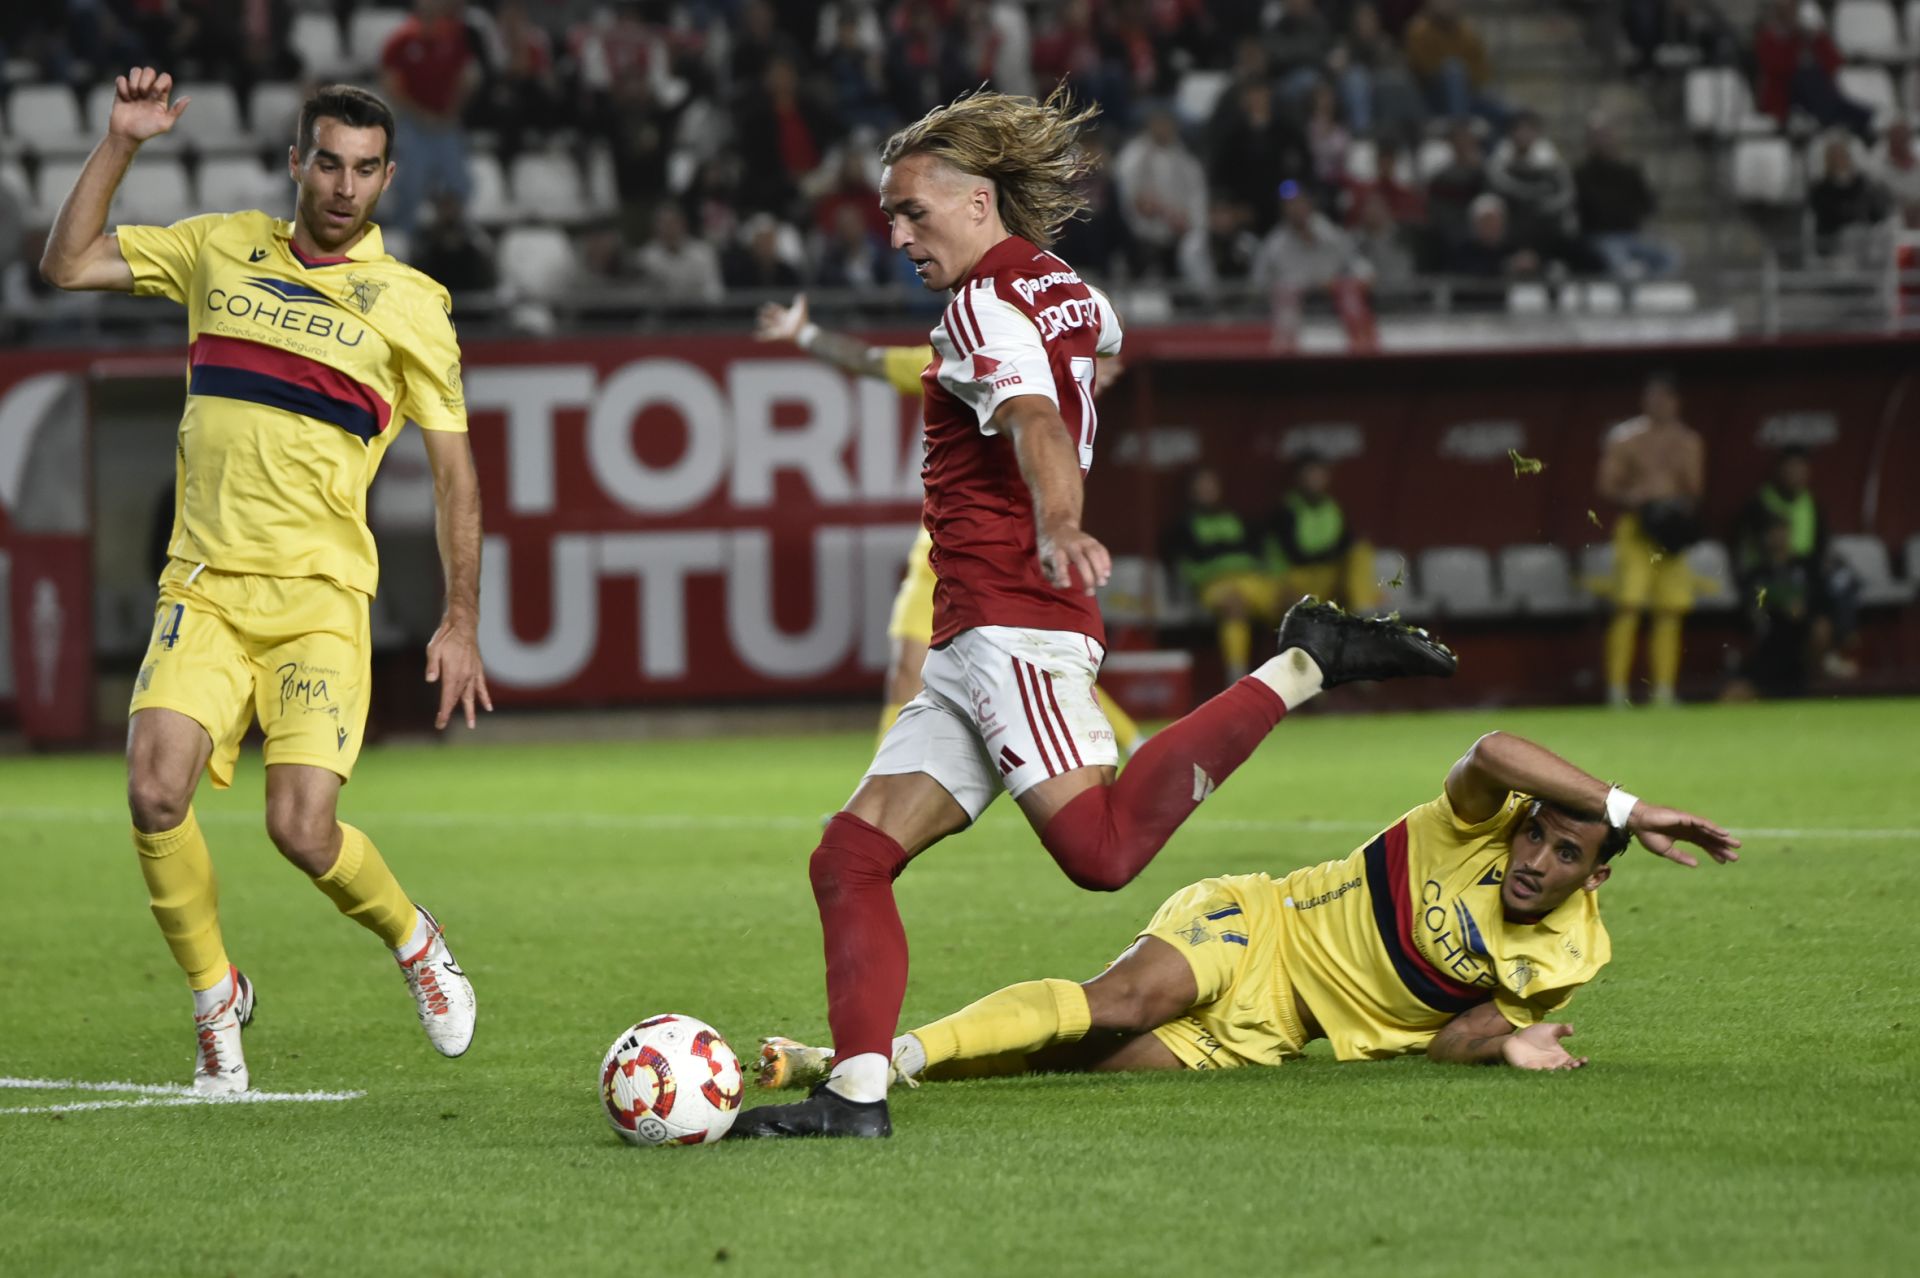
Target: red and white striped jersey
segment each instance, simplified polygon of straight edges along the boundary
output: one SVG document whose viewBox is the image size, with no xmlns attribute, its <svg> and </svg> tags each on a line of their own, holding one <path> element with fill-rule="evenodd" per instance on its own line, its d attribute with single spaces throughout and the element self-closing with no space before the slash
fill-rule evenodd
<svg viewBox="0 0 1920 1278">
<path fill-rule="evenodd" d="M 1079 632 L 1105 642 L 1098 603 L 1080 590 L 1050 586 L 1040 571 L 1031 492 L 1020 472 L 1013 439 L 999 434 L 992 417 L 1007 399 L 1039 395 L 1057 405 L 1085 475 L 1092 465 L 1097 422 L 1093 397 L 1096 358 L 1119 353 L 1121 328 L 1106 296 L 1085 284 L 1063 260 L 1018 237 L 1009 237 L 990 249 L 958 288 L 931 336 L 935 357 L 923 375 L 925 414 L 925 520 L 933 540 L 932 562 L 937 578 L 933 641 L 940 644 L 963 630 L 990 625 Z"/>
</svg>

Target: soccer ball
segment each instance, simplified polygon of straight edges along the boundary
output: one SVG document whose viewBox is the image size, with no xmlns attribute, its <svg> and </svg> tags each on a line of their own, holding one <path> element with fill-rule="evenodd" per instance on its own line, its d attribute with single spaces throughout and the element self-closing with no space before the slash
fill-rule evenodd
<svg viewBox="0 0 1920 1278">
<path fill-rule="evenodd" d="M 742 1071 L 736 1054 L 716 1030 L 693 1017 L 668 1014 L 645 1019 L 619 1034 L 604 1058 L 600 1076 L 601 1099 L 609 1121 L 621 1138 L 635 1145 L 689 1145 L 716 1142 L 726 1135 L 738 1114 L 743 1095 Z"/>
</svg>

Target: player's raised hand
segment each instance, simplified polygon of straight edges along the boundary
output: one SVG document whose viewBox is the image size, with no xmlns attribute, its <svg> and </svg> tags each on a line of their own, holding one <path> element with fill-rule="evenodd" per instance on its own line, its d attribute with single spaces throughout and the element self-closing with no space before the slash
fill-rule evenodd
<svg viewBox="0 0 1920 1278">
<path fill-rule="evenodd" d="M 1043 575 L 1049 583 L 1060 589 L 1079 588 L 1084 594 L 1092 595 L 1097 588 L 1106 585 L 1111 573 L 1111 558 L 1105 546 L 1075 525 L 1063 523 L 1050 528 L 1041 527 L 1037 540 L 1038 557 Z"/>
<path fill-rule="evenodd" d="M 1698 859 L 1680 844 L 1692 844 L 1702 849 L 1716 862 L 1725 863 L 1737 861 L 1740 841 L 1723 828 L 1702 817 L 1642 800 L 1634 806 L 1628 820 L 1628 827 L 1648 851 L 1689 868 L 1698 866 Z"/>
<path fill-rule="evenodd" d="M 183 97 L 170 105 L 168 99 L 173 87 L 171 75 L 149 67 L 136 67 L 115 80 L 115 97 L 108 123 L 108 134 L 138 144 L 170 131 L 191 101 L 191 97 Z"/>
<path fill-rule="evenodd" d="M 446 728 L 456 704 L 462 707 L 467 726 L 471 729 L 477 726 L 476 704 L 488 711 L 493 710 L 482 666 L 476 634 L 470 625 L 455 625 L 444 620 L 428 644 L 426 682 L 440 684 L 440 699 L 435 721 L 436 730 Z"/>
<path fill-rule="evenodd" d="M 776 303 L 768 303 L 762 306 L 758 313 L 754 336 L 757 341 L 795 341 L 808 322 L 809 314 L 806 295 L 799 292 L 789 306 L 782 306 Z"/>
<path fill-rule="evenodd" d="M 1501 1052 L 1507 1064 L 1516 1068 L 1532 1070 L 1570 1070 L 1584 1067 L 1588 1062 L 1587 1058 L 1574 1056 L 1566 1051 L 1561 1041 L 1573 1034 L 1573 1026 L 1565 1023 L 1541 1022 L 1515 1031 L 1501 1042 Z"/>
</svg>

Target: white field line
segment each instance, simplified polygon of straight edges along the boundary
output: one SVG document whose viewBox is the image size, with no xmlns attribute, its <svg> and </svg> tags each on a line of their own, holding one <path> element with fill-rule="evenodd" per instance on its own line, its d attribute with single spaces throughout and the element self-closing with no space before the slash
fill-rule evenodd
<svg viewBox="0 0 1920 1278">
<path fill-rule="evenodd" d="M 330 1103 L 358 1099 L 366 1094 L 361 1090 L 289 1092 L 252 1091 L 233 1096 L 204 1096 L 183 1085 L 34 1078 L 0 1077 L 0 1089 L 65 1092 L 82 1091 L 138 1094 L 138 1098 L 72 1102 L 30 1106 L 0 1107 L 0 1114 L 62 1113 L 112 1109 L 291 1102 Z"/>
<path fill-rule="evenodd" d="M 429 828 L 515 827 L 569 830 L 654 831 L 746 830 L 818 831 L 821 817 L 771 814 L 535 812 L 488 812 L 366 811 L 355 816 L 372 828 L 384 825 Z M 1383 827 L 1379 820 L 1265 820 L 1219 819 L 1198 816 L 1185 823 L 1186 828 L 1228 833 L 1374 833 Z M 1920 838 L 1920 827 L 1742 827 L 1736 823 L 1730 827 L 1739 838 L 1815 839 L 1889 841 Z M 126 825 L 126 812 L 118 808 L 0 807 L 0 816 L 8 820 Z M 214 812 L 202 812 L 202 823 L 259 825 L 263 820 L 261 812 Z"/>
</svg>

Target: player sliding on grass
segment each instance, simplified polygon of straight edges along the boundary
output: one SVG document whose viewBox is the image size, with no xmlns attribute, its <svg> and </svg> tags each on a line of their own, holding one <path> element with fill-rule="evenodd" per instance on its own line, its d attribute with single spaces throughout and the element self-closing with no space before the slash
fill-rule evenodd
<svg viewBox="0 0 1920 1278">
<path fill-rule="evenodd" d="M 448 1057 L 463 1054 L 474 1032 L 475 997 L 432 915 L 414 904 L 366 835 L 336 820 L 337 798 L 360 751 L 370 688 L 369 602 L 377 581 L 376 549 L 365 519 L 367 489 L 386 449 L 408 417 L 421 425 L 434 482 L 448 606 L 428 649 L 427 680 L 440 682 L 439 727 L 459 705 L 472 727 L 476 702 L 490 708 L 476 637 L 481 530 L 449 296 L 439 284 L 387 255 L 371 214 L 392 176 L 393 114 L 376 96 L 344 85 L 323 89 L 304 104 L 287 165 L 298 196 L 292 223 L 258 212 L 200 215 L 170 226 L 103 227 L 114 193 L 142 142 L 170 131 L 189 102 L 169 103 L 172 77 L 139 67 L 118 79 L 106 137 L 94 150 L 59 213 L 41 267 L 58 287 L 164 296 L 189 308 L 190 377 L 178 445 L 178 501 L 153 634 L 131 698 L 127 766 L 134 841 L 156 919 L 194 994 L 198 1092 L 244 1093 L 249 1082 L 240 1033 L 254 1015 L 254 987 L 229 961 L 221 933 L 212 860 L 190 805 L 203 769 L 218 789 L 230 785 L 242 735 L 257 715 L 265 735 L 267 833 L 343 914 L 376 934 L 396 955 L 430 1043 Z"/>
<path fill-rule="evenodd" d="M 1504 1063 L 1526 1069 L 1574 1069 L 1587 1063 L 1562 1046 L 1572 1027 L 1541 1020 L 1561 1008 L 1611 957 L 1595 891 L 1611 874 L 1610 862 L 1636 835 L 1648 849 L 1690 867 L 1698 862 L 1675 843 L 1694 843 L 1720 862 L 1736 860 L 1739 841 L 1704 818 L 1638 800 L 1524 739 L 1496 732 L 1482 738 L 1450 769 L 1440 797 L 1414 809 L 1346 858 L 1297 871 L 1277 883 L 1262 873 L 1202 880 L 1171 896 L 1129 949 L 1102 974 L 1083 984 L 1047 979 L 1009 987 L 893 1042 L 897 1075 L 939 1079 L 1050 1070 L 1206 1069 L 1281 1064 L 1324 1036 L 1340 1060 L 1376 1059 L 1417 1052 L 1448 1063 Z M 825 1075 L 828 1051 L 777 1038 L 763 1040 L 760 1080 L 766 1086 L 789 1085 Z"/>
<path fill-rule="evenodd" d="M 754 337 L 761 341 L 790 341 L 804 352 L 853 374 L 883 380 L 903 395 L 922 396 L 923 376 L 935 357 L 931 345 L 872 347 L 848 335 L 823 329 L 809 319 L 806 296 L 800 293 L 788 307 L 768 302 L 759 313 Z M 930 560 L 933 540 L 923 524 L 908 553 L 907 566 L 889 620 L 890 659 L 879 734 L 882 741 L 906 704 L 922 689 L 921 674 L 932 638 L 936 581 Z M 1130 756 L 1144 734 L 1127 713 L 1096 685 L 1094 693 L 1115 734 L 1115 743 L 1122 757 Z M 1109 357 L 1098 361 L 1094 391 L 1096 399 L 1117 373 L 1119 361 Z"/>
<path fill-rule="evenodd" d="M 1062 92 L 1045 102 L 981 92 L 935 110 L 889 139 L 880 205 L 926 288 L 953 294 L 931 338 L 936 358 L 925 379 L 925 523 L 932 535 L 936 589 L 933 639 L 920 692 L 902 711 L 846 808 L 831 820 L 809 864 L 824 933 L 829 1015 L 836 1057 L 830 1077 L 804 1102 L 744 1112 L 732 1136 L 887 1136 L 890 1055 L 907 977 L 907 943 L 890 885 L 915 855 L 973 822 L 1004 787 L 1072 882 L 1093 890 L 1115 890 L 1133 879 L 1197 805 L 1237 768 L 1291 707 L 1342 681 L 1452 672 L 1453 654 L 1418 631 L 1392 622 L 1360 620 L 1323 605 L 1298 606 L 1283 623 L 1278 657 L 1144 744 L 1116 781 L 1114 736 L 1091 692 L 1105 647 L 1094 590 L 1109 578 L 1108 550 L 1081 527 L 1083 474 L 1093 461 L 1095 359 L 1119 353 L 1121 331 L 1109 303 L 1044 246 L 1084 205 L 1076 184 L 1088 166 L 1076 139 L 1094 111 L 1075 112 Z"/>
</svg>

